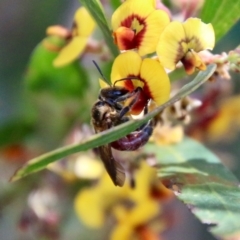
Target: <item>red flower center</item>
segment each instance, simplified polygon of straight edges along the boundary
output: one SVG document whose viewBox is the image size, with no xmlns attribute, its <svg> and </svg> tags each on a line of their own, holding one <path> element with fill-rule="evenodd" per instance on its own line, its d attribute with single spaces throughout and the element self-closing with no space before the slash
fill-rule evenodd
<svg viewBox="0 0 240 240">
<path fill-rule="evenodd" d="M 143 38 L 146 31 L 146 25 L 145 18 L 143 18 L 136 14 L 129 15 L 126 19 L 121 22 L 121 27 L 125 27 L 131 29 L 135 34 L 132 40 L 127 37 L 125 38 L 123 35 L 121 40 L 123 45 L 125 46 L 125 50 L 128 50 L 138 48 L 141 44 Z"/>
<path fill-rule="evenodd" d="M 148 85 L 146 84 L 146 80 L 143 79 L 139 76 L 130 75 L 126 77 L 132 78 L 131 77 L 137 78 L 136 77 L 140 79 L 138 80 L 128 80 L 124 81 L 124 87 L 130 91 L 133 91 L 136 87 L 133 81 L 139 81 L 143 82 L 143 85 L 142 90 L 140 93 L 139 97 L 137 101 L 133 106 L 131 110 L 131 114 L 136 115 L 140 114 L 144 108 L 148 103 L 148 102 L 152 97 L 150 92 L 149 89 Z"/>
</svg>

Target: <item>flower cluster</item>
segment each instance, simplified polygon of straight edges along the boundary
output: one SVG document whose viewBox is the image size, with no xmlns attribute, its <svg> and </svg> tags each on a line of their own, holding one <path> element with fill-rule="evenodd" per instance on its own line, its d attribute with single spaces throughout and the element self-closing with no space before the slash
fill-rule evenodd
<svg viewBox="0 0 240 240">
<path fill-rule="evenodd" d="M 188 74 L 194 73 L 195 69 L 205 70 L 206 66 L 197 53 L 203 50 L 208 49 L 212 50 L 215 43 L 214 31 L 212 25 L 203 23 L 200 19 L 194 18 L 189 18 L 183 23 L 176 21 L 171 22 L 166 11 L 155 8 L 157 7 L 152 3 L 156 1 L 146 1 L 142 0 L 138 1 L 134 0 L 128 0 L 123 3 L 114 13 L 112 17 L 112 24 L 114 40 L 120 50 L 135 50 L 142 56 L 156 52 L 161 64 L 166 68 L 171 70 L 175 69 L 176 65 L 179 61 L 183 64 Z"/>
<path fill-rule="evenodd" d="M 200 19 L 194 18 L 189 18 L 183 23 L 176 21 L 170 22 L 169 13 L 162 8 L 157 8 L 156 1 L 134 0 L 127 0 L 121 4 L 119 8 L 113 13 L 111 21 L 114 41 L 121 53 L 114 61 L 112 68 L 111 78 L 112 84 L 123 86 L 130 91 L 139 87 L 143 88 L 141 94 L 138 100 L 131 109 L 131 114 L 139 114 L 144 108 L 148 104 L 149 100 L 153 100 L 157 106 L 162 104 L 167 101 L 170 95 L 170 84 L 168 76 L 165 69 L 173 70 L 180 61 L 188 74 L 192 74 L 196 69 L 201 70 L 205 70 L 206 66 L 198 53 L 203 50 L 213 48 L 215 42 L 214 33 L 212 25 L 203 23 Z M 129 79 L 122 81 L 118 81 L 119 79 L 130 78 L 138 78 L 138 80 Z M 102 88 L 107 86 L 101 83 Z M 152 57 L 148 57 L 150 53 Z"/>
<path fill-rule="evenodd" d="M 171 21 L 169 12 L 164 8 L 159 6 L 155 0 L 125 0 L 112 15 L 111 22 L 113 40 L 121 53 L 113 61 L 111 73 L 111 86 L 100 79 L 101 89 L 122 87 L 131 98 L 121 98 L 121 104 L 128 107 L 128 115 L 146 114 L 146 109 L 151 110 L 151 106 L 160 106 L 169 99 L 171 88 L 170 81 L 166 69 L 174 70 L 177 64 L 182 63 L 187 73 L 191 74 L 196 70 L 205 70 L 206 66 L 198 53 L 206 49 L 213 49 L 215 41 L 212 25 L 203 23 L 199 18 L 189 18 L 185 22 Z M 145 162 L 141 162 L 140 167 L 133 169 L 133 174 L 128 168 L 130 174 L 136 181 L 136 186 L 134 190 L 126 184 L 121 188 L 114 188 L 107 175 L 102 176 L 95 186 L 79 192 L 75 200 L 75 209 L 81 220 L 87 225 L 94 228 L 100 228 L 104 224 L 107 214 L 111 212 L 117 223 L 111 234 L 111 239 L 130 239 L 134 236 L 140 239 L 142 233 L 148 229 L 149 224 L 159 214 L 159 200 L 155 194 L 161 192 L 157 179 L 155 170 L 149 167 Z M 195 107 L 195 101 L 186 97 L 177 104 L 169 108 L 159 117 L 169 122 L 172 115 L 176 120 L 188 121 L 190 111 Z M 116 107 L 114 114 L 122 109 L 122 106 L 112 104 L 112 99 L 104 102 L 101 96 L 99 101 L 105 109 L 105 104 L 110 104 L 112 108 Z M 178 129 L 173 138 L 165 142 L 180 141 L 183 135 L 182 128 Z M 155 142 L 159 142 L 159 135 L 156 130 L 152 138 Z M 113 159 L 109 152 L 109 148 L 104 149 L 101 154 L 108 154 Z M 94 114 L 97 119 L 102 114 L 102 110 Z M 113 114 L 113 112 L 105 112 L 102 117 Z M 138 89 L 142 89 L 138 93 L 130 95 Z M 109 122 L 110 117 L 106 120 L 101 118 L 101 121 Z M 161 127 L 160 133 L 164 132 Z M 163 121 L 158 118 L 158 122 Z M 113 169 L 113 178 L 115 173 Z M 152 235 L 154 231 L 150 231 Z"/>
<path fill-rule="evenodd" d="M 113 13 L 111 21 L 114 42 L 122 53 L 115 59 L 112 67 L 111 80 L 113 85 L 123 86 L 131 92 L 138 87 L 142 88 L 141 94 L 132 108 L 130 113 L 137 116 L 152 99 L 158 106 L 167 101 L 170 95 L 170 82 L 165 69 L 173 70 L 180 61 L 183 64 L 187 73 L 192 74 L 196 69 L 204 71 L 206 67 L 199 54 L 197 53 L 205 49 L 212 49 L 214 45 L 214 32 L 211 24 L 204 24 L 200 19 L 194 18 L 189 18 L 183 23 L 176 21 L 170 22 L 169 14 L 165 8 L 159 7 L 156 1 L 134 0 L 129 0 L 122 3 L 118 9 Z M 48 28 L 47 33 L 50 35 L 57 35 L 67 40 L 66 43 L 60 51 L 58 57 L 53 61 L 55 66 L 63 66 L 74 60 L 82 54 L 95 27 L 95 23 L 84 7 L 82 7 L 75 13 L 73 26 L 71 31 L 59 26 L 55 26 Z M 123 82 L 117 80 L 127 78 Z M 107 87 L 103 83 L 100 87 Z M 152 53 L 152 57 L 146 57 Z M 87 26 L 84 22 L 88 22 Z M 153 54 L 157 54 L 155 58 Z"/>
<path fill-rule="evenodd" d="M 168 72 L 173 70 L 178 66 L 182 64 L 187 74 L 191 74 L 198 70 L 205 70 L 207 62 L 201 52 L 206 49 L 212 50 L 215 43 L 214 31 L 211 24 L 206 24 L 197 18 L 188 18 L 185 22 L 171 21 L 171 14 L 165 6 L 154 0 L 126 0 L 112 13 L 111 24 L 113 41 L 118 48 L 120 53 L 113 61 L 111 72 L 111 83 L 100 80 L 101 91 L 105 89 L 123 89 L 128 97 L 122 96 L 114 103 L 115 99 L 110 99 L 103 100 L 104 96 L 99 99 L 102 110 L 94 112 L 94 116 L 97 120 L 106 122 L 108 126 L 99 125 L 105 130 L 120 123 L 116 120 L 123 112 L 127 115 L 126 119 L 134 115 L 140 116 L 165 103 L 170 98 L 171 88 Z M 90 188 L 80 191 L 75 200 L 75 209 L 81 220 L 87 225 L 94 228 L 99 228 L 104 224 L 107 213 L 111 212 L 117 223 L 111 234 L 111 239 L 130 239 L 134 236 L 138 238 L 147 231 L 154 235 L 154 231 L 150 230 L 149 225 L 159 213 L 159 198 L 155 195 L 164 191 L 158 183 L 155 170 L 149 167 L 146 162 L 141 162 L 139 167 L 126 167 L 131 177 L 135 179 L 136 186 L 133 190 L 127 183 L 121 188 L 115 188 L 106 174 L 100 178 L 96 185 Z M 54 66 L 61 67 L 77 59 L 84 51 L 89 43 L 89 37 L 93 31 L 96 24 L 83 6 L 75 14 L 73 27 L 71 31 L 56 26 L 48 29 L 47 33 L 51 35 L 57 35 L 66 40 L 65 44 L 54 61 Z M 155 118 L 156 125 L 151 140 L 159 144 L 168 144 L 180 141 L 183 136 L 183 130 L 181 126 L 173 124 L 173 122 L 189 122 L 189 112 L 201 103 L 190 98 L 185 98 L 174 105 L 169 107 L 161 114 Z M 100 148 L 102 161 L 114 182 L 116 162 L 111 153 L 111 145 Z M 107 162 L 106 157 L 111 159 L 111 163 Z M 130 135 L 137 136 L 140 131 Z M 123 186 L 119 182 L 113 184 Z M 96 131 L 99 126 L 94 126 Z"/>
<path fill-rule="evenodd" d="M 111 81 L 113 85 L 121 86 L 131 91 L 139 87 L 142 89 L 139 97 L 135 104 L 131 107 L 130 114 L 137 115 L 143 111 L 144 107 L 149 106 L 149 101 L 154 102 L 155 107 L 161 105 L 169 99 L 170 93 L 170 84 L 166 69 L 173 70 L 181 63 L 184 67 L 187 74 L 191 74 L 198 70 L 206 70 L 205 58 L 200 54 L 206 49 L 212 50 L 215 43 L 214 31 L 212 25 L 203 23 L 199 18 L 189 18 L 184 22 L 174 21 L 170 21 L 169 12 L 154 1 L 137 0 L 128 0 L 123 2 L 117 10 L 113 13 L 111 21 L 114 41 L 121 53 L 114 61 L 111 74 Z M 155 142 L 180 142 L 183 136 L 183 130 L 181 126 L 172 127 L 172 118 L 179 119 L 183 122 L 189 122 L 189 113 L 192 109 L 192 104 L 196 102 L 186 98 L 179 102 L 177 110 L 175 109 L 175 105 L 164 111 L 164 115 L 168 115 L 168 121 L 162 121 L 157 119 L 158 124 L 153 134 L 153 138 Z M 101 88 L 108 86 L 100 81 Z M 175 137 L 169 139 L 165 137 L 170 135 Z M 198 103 L 194 108 L 200 105 L 199 100 Z M 178 113 L 182 116 L 174 116 Z M 127 79 L 121 81 L 118 79 Z M 166 133 L 163 137 L 164 131 Z"/>
<path fill-rule="evenodd" d="M 172 193 L 163 186 L 156 175 L 156 171 L 144 162 L 142 162 L 139 169 L 136 172 L 136 188 L 132 189 L 127 185 L 121 188 L 115 188 L 106 173 L 95 186 L 82 190 L 77 196 L 75 200 L 75 206 L 76 212 L 80 219 L 88 226 L 97 229 L 102 228 L 107 218 L 114 218 L 118 223 L 112 230 L 110 239 L 114 240 L 127 239 L 133 239 L 134 236 L 137 239 L 141 239 L 148 234 L 153 237 L 149 239 L 158 239 L 157 237 L 159 233 L 164 227 L 165 223 L 156 218 L 158 215 L 161 208 L 158 200 L 168 199 L 172 197 Z M 154 228 L 153 225 L 158 221 L 158 229 Z"/>
</svg>

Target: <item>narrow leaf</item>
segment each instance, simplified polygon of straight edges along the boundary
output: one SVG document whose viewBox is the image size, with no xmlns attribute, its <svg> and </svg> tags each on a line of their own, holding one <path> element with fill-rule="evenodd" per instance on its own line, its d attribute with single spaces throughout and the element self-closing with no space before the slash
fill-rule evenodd
<svg viewBox="0 0 240 240">
<path fill-rule="evenodd" d="M 102 32 L 104 36 L 106 43 L 108 46 L 113 56 L 116 57 L 119 53 L 119 52 L 116 46 L 113 41 L 112 34 L 110 30 L 104 14 L 102 5 L 101 5 L 100 1 L 96 0 L 79 0 L 82 5 L 86 8 L 95 20 Z"/>
<path fill-rule="evenodd" d="M 186 78 L 184 79 L 189 78 L 188 74 L 186 77 L 186 73 L 184 68 L 182 67 L 183 68 L 178 68 L 173 71 L 169 73 L 169 77 L 171 82 L 172 83 L 181 79 Z"/>
<path fill-rule="evenodd" d="M 148 153 L 155 154 L 155 156 L 159 165 L 158 174 L 168 188 L 172 188 L 175 192 L 176 196 L 188 206 L 194 215 L 198 217 L 202 223 L 209 225 L 209 229 L 216 237 L 223 239 L 228 239 L 229 236 L 234 234 L 240 233 L 240 192 L 239 183 L 235 176 L 226 168 L 223 165 L 217 157 L 202 145 L 186 137 L 181 143 L 175 145 L 161 146 L 157 146 L 153 144 L 149 144 L 145 146 L 145 151 Z"/>
<path fill-rule="evenodd" d="M 214 28 L 216 37 L 216 41 L 217 41 L 228 32 L 233 25 L 239 20 L 240 4 L 240 0 L 231 1 L 227 0 L 220 0 L 222 1 L 216 0 L 206 0 L 201 12 L 200 17 L 205 23 L 212 23 L 212 24 Z"/>
<path fill-rule="evenodd" d="M 198 74 L 195 79 L 186 85 L 172 98 L 167 102 L 150 113 L 146 115 L 141 119 L 137 120 L 133 120 L 98 134 L 94 135 L 84 142 L 80 144 L 75 144 L 60 148 L 42 155 L 31 160 L 26 164 L 18 170 L 12 178 L 11 181 L 17 180 L 29 174 L 40 170 L 45 168 L 48 164 L 53 162 L 59 159 L 66 157 L 71 154 L 97 147 L 114 141 L 124 136 L 133 131 L 147 121 L 155 116 L 168 106 L 172 105 L 175 102 L 184 97 L 188 95 L 196 89 L 202 84 L 210 78 L 217 66 L 213 64 L 208 66 L 207 70 Z"/>
</svg>

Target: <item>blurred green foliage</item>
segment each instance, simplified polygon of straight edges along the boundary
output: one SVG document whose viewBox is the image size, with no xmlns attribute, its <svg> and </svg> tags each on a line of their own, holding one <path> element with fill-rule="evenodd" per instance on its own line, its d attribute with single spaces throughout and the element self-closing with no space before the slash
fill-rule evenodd
<svg viewBox="0 0 240 240">
<path fill-rule="evenodd" d="M 80 100 L 83 96 L 86 90 L 89 85 L 89 76 L 82 65 L 79 64 L 78 61 L 73 62 L 73 63 L 60 68 L 53 67 L 53 59 L 57 57 L 58 52 L 47 48 L 49 47 L 58 48 L 65 44 L 62 40 L 56 37 L 47 37 L 36 47 L 31 56 L 24 79 L 24 83 L 27 90 L 32 92 L 36 94 L 43 92 L 47 92 L 54 97 L 59 98 L 70 98 L 75 97 Z"/>
</svg>

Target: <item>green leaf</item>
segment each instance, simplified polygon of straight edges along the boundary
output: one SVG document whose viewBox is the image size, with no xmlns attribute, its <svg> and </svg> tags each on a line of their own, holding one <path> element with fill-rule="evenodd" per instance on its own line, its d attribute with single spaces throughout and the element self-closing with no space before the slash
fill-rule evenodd
<svg viewBox="0 0 240 240">
<path fill-rule="evenodd" d="M 121 4 L 121 1 L 119 0 L 112 0 L 110 1 L 113 8 L 114 9 L 118 8 Z"/>
<path fill-rule="evenodd" d="M 186 75 L 185 69 L 182 67 L 183 68 L 178 68 L 173 71 L 169 73 L 169 78 L 171 83 L 176 82 L 174 81 L 178 81 L 184 78 L 184 79 L 189 78 L 189 75 Z M 195 78 L 196 74 L 195 74 L 190 77 L 193 77 L 194 76 Z"/>
<path fill-rule="evenodd" d="M 82 5 L 86 8 L 95 20 L 102 32 L 104 36 L 106 43 L 108 46 L 113 56 L 116 57 L 119 53 L 119 51 L 113 41 L 112 34 L 110 30 L 106 19 L 104 14 L 102 5 L 101 5 L 100 1 L 96 0 L 79 0 Z"/>
<path fill-rule="evenodd" d="M 212 23 L 213 26 L 215 31 L 216 38 L 216 42 L 227 33 L 232 26 L 239 20 L 240 4 L 240 0 L 231 1 L 227 0 L 206 0 L 201 12 L 200 17 L 204 23 Z"/>
<path fill-rule="evenodd" d="M 60 148 L 42 155 L 31 160 L 25 165 L 18 170 L 12 178 L 11 181 L 17 180 L 29 174 L 40 170 L 45 168 L 48 164 L 65 157 L 71 154 L 76 153 L 80 151 L 85 151 L 89 149 L 103 145 L 114 141 L 124 136 L 133 131 L 144 123 L 151 119 L 159 113 L 166 107 L 171 105 L 175 102 L 184 97 L 188 95 L 196 89 L 202 84 L 209 79 L 209 78 L 214 72 L 217 66 L 213 64 L 207 67 L 207 70 L 198 74 L 195 79 L 180 89 L 178 93 L 167 102 L 161 106 L 157 108 L 150 113 L 146 115 L 141 119 L 133 120 L 98 134 L 94 135 L 84 142 L 80 144 L 75 144 Z"/>
<path fill-rule="evenodd" d="M 158 174 L 168 188 L 172 188 L 175 192 L 176 196 L 188 206 L 194 215 L 199 218 L 202 223 L 209 225 L 210 232 L 221 239 L 225 239 L 229 236 L 240 232 L 240 223 L 239 219 L 240 215 L 240 194 L 239 183 L 235 176 L 227 169 L 223 165 L 219 159 L 216 156 L 203 146 L 195 141 L 188 138 L 186 138 L 180 143 L 175 145 L 161 146 L 157 146 L 153 144 L 147 144 L 144 149 L 147 153 L 155 154 L 158 166 L 159 164 Z"/>
<path fill-rule="evenodd" d="M 75 61 L 63 67 L 59 68 L 55 68 L 53 65 L 53 61 L 56 57 L 58 53 L 55 51 L 49 49 L 54 48 L 59 48 L 63 44 L 62 40 L 56 37 L 48 37 L 41 41 L 34 50 L 31 56 L 24 79 L 26 89 L 34 93 L 47 92 L 51 93 L 55 97 L 61 98 L 66 97 L 75 97 L 79 98 L 84 92 L 88 85 L 88 76 L 84 69 L 80 65 L 78 61 Z"/>
</svg>

